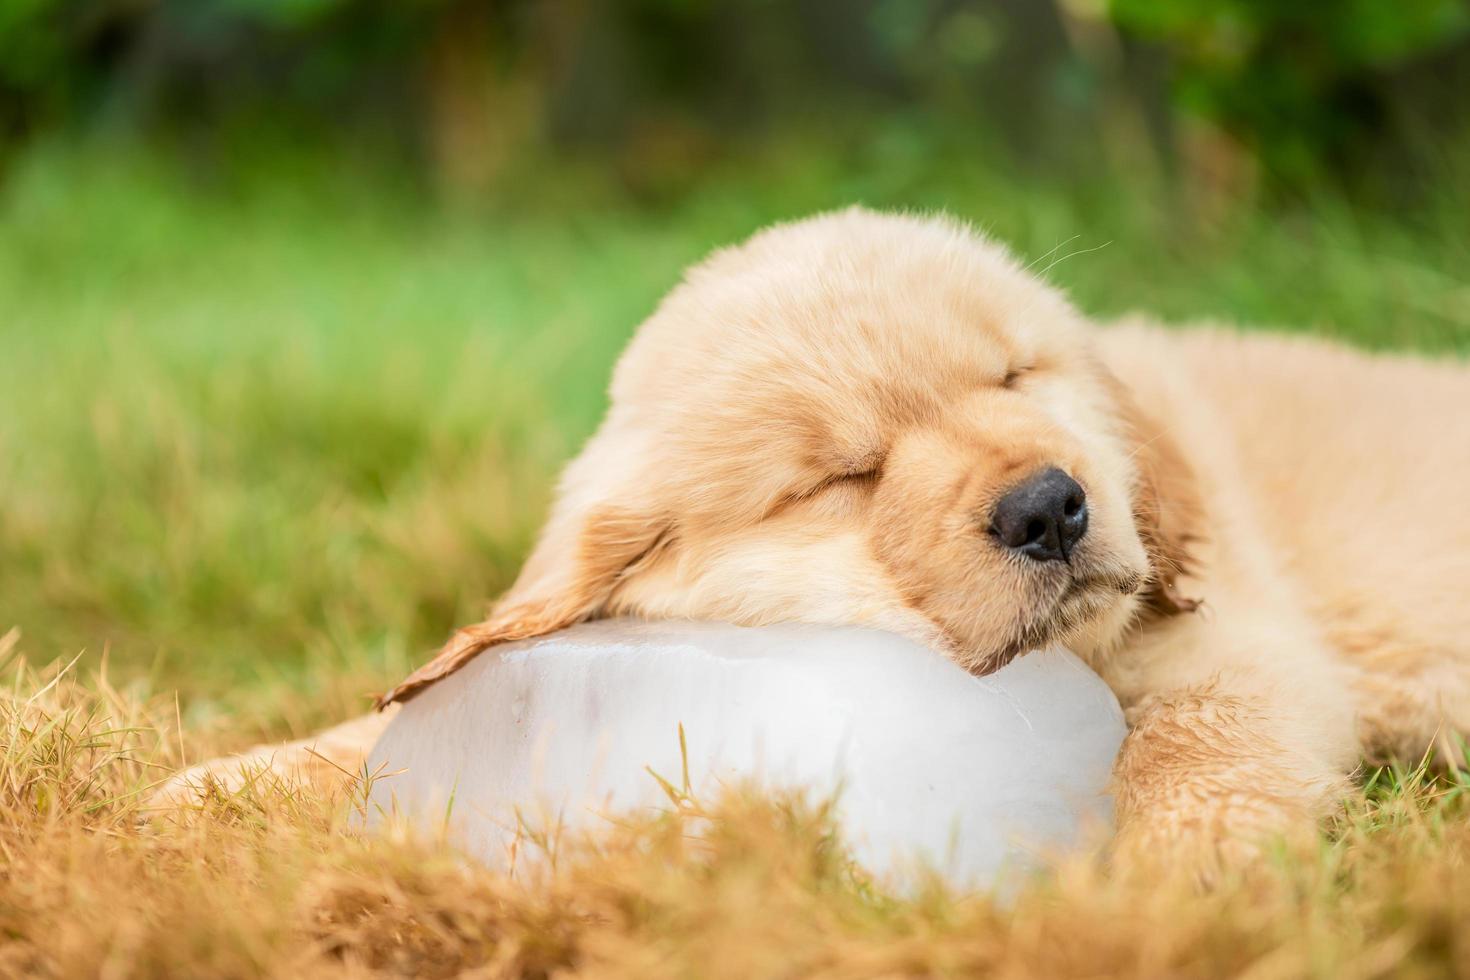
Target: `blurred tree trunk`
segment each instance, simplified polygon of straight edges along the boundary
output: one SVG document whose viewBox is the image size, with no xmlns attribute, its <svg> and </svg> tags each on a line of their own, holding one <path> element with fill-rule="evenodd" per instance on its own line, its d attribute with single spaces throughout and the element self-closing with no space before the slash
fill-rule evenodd
<svg viewBox="0 0 1470 980">
<path fill-rule="evenodd" d="M 520 12 L 530 14 L 515 22 L 505 0 L 446 0 L 427 48 L 426 82 L 428 109 L 427 134 L 436 183 L 442 193 L 460 204 L 485 197 L 517 157 L 526 155 L 545 134 L 545 108 L 572 70 L 584 44 L 588 21 L 586 4 L 579 0 L 537 3 Z"/>
<path fill-rule="evenodd" d="M 503 76 L 495 64 L 497 11 L 493 0 L 448 0 L 438 18 L 426 51 L 427 139 L 437 188 L 451 199 L 462 202 L 483 196 L 495 183 L 513 152 L 526 136 L 525 86 Z"/>
<path fill-rule="evenodd" d="M 1156 178 L 1170 176 L 1175 154 L 1162 75 L 1149 72 L 1141 50 L 1136 50 L 1118 33 L 1102 5 L 1092 6 L 1062 1 L 1053 6 L 1072 55 L 1088 68 L 1094 90 L 1092 112 L 1102 147 L 1113 170 Z"/>
<path fill-rule="evenodd" d="M 1069 48 L 1063 16 L 1055 0 L 988 0 L 984 3 L 972 3 L 968 5 L 983 10 L 1001 26 L 1001 43 L 986 67 L 988 90 L 1005 94 L 991 103 L 996 121 L 1002 126 L 1006 141 L 1022 161 L 1046 160 L 1066 151 L 1072 140 L 1074 123 L 1057 101 L 1054 80 Z"/>
</svg>

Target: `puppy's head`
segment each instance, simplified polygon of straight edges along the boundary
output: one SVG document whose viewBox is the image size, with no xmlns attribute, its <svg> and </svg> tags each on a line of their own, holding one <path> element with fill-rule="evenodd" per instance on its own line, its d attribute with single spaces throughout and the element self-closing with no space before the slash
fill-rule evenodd
<svg viewBox="0 0 1470 980">
<path fill-rule="evenodd" d="M 624 613 L 757 624 L 780 621 L 867 625 L 893 630 L 947 650 L 962 667 L 984 672 L 1052 639 L 1104 647 L 1121 635 L 1150 594 L 1161 597 L 1173 555 L 1154 470 L 1175 463 L 1160 432 L 1142 432 L 1142 422 L 1094 351 L 1091 329 L 1061 296 L 1026 273 L 1002 249 L 952 222 L 851 210 L 769 229 L 693 268 L 638 332 L 615 371 L 610 409 L 602 427 L 565 473 L 552 515 L 524 572 L 487 622 L 461 630 L 434 661 L 383 699 L 402 699 L 494 643 L 537 635 L 586 618 Z"/>
</svg>

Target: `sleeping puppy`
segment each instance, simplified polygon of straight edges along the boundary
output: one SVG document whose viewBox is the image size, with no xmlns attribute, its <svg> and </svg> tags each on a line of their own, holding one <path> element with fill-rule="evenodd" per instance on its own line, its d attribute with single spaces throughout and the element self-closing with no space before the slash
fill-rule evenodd
<svg viewBox="0 0 1470 980">
<path fill-rule="evenodd" d="M 1362 756 L 1415 759 L 1433 742 L 1470 729 L 1470 523 L 1462 512 L 1470 479 L 1470 371 L 1459 365 L 1367 356 L 1315 342 L 1091 323 L 999 248 L 956 222 L 850 210 L 769 229 L 698 264 L 643 325 L 618 364 L 604 424 L 563 475 L 553 511 L 517 582 L 484 622 L 461 629 L 429 663 L 381 699 L 380 707 L 406 700 L 491 646 L 609 615 L 868 626 L 899 633 L 942 650 L 967 670 L 983 674 L 1036 647 L 1063 642 L 1100 672 L 1124 703 L 1131 729 L 1116 772 L 1121 851 L 1136 860 L 1188 852 L 1199 868 L 1248 854 L 1266 837 L 1313 828 Z M 178 798 L 208 772 L 230 782 L 249 764 L 310 775 L 330 763 L 356 769 L 387 717 L 380 713 L 306 741 L 195 767 L 168 788 Z"/>
</svg>

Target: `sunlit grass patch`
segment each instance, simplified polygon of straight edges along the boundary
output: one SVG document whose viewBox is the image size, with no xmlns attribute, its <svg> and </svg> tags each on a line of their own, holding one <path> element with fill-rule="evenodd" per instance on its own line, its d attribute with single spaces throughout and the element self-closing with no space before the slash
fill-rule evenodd
<svg viewBox="0 0 1470 980">
<path fill-rule="evenodd" d="M 1125 882 L 1086 860 L 1024 885 L 1007 904 L 941 889 L 891 895 L 853 866 L 821 802 L 734 795 L 665 813 L 624 815 L 598 840 L 557 841 L 556 867 L 509 876 L 477 867 L 434 838 L 361 833 L 353 787 L 328 795 L 264 778 L 162 821 L 142 808 L 149 788 L 182 765 L 265 738 L 305 734 L 356 713 L 511 581 L 542 517 L 555 471 L 596 424 L 615 353 L 688 261 L 769 221 L 845 204 L 946 209 L 985 225 L 1101 317 L 1133 310 L 1314 331 L 1372 347 L 1470 352 L 1467 201 L 1452 196 L 1432 215 L 1364 215 L 1334 200 L 1266 212 L 1247 205 L 1202 222 L 1175 196 L 1108 178 L 1067 188 L 991 170 L 965 146 L 923 161 L 894 158 L 876 144 L 843 159 L 795 154 L 712 175 L 686 197 L 643 212 L 541 176 L 479 215 L 452 215 L 362 175 L 311 185 L 271 171 L 245 188 L 187 186 L 165 166 L 108 156 L 105 167 L 58 152 L 15 164 L 0 198 L 0 661 L 8 664 L 0 721 L 0 975 L 625 975 L 1373 976 L 1470 974 L 1470 817 L 1465 773 L 1411 766 L 1372 773 L 1308 855 L 1287 853 L 1212 892 Z M 63 652 L 65 661 L 34 671 L 16 662 Z"/>
<path fill-rule="evenodd" d="M 766 222 L 844 204 L 947 209 L 988 228 L 1099 316 L 1136 310 L 1323 332 L 1373 346 L 1470 351 L 1465 204 L 1451 196 L 1434 216 L 1363 215 L 1334 200 L 1271 213 L 1244 206 L 1208 223 L 1191 216 L 1174 194 L 1104 176 L 1065 187 L 984 167 L 957 145 L 923 160 L 889 160 L 875 142 L 869 169 L 814 152 L 772 152 L 755 171 L 719 170 L 682 200 L 644 212 L 576 188 L 563 172 L 529 176 L 523 192 L 474 215 L 447 213 L 387 182 L 359 174 L 303 182 L 290 167 L 258 173 L 240 185 L 202 186 L 146 154 L 110 153 L 106 164 L 57 148 L 14 163 L 0 197 L 0 338 L 6 365 L 0 412 L 0 630 L 18 625 L 36 648 L 82 650 L 89 665 L 107 649 L 118 672 L 179 690 L 189 719 L 229 716 L 282 735 L 311 720 L 274 711 L 280 691 L 316 685 L 321 717 L 344 717 L 508 585 L 539 524 L 556 470 L 596 425 L 615 353 L 688 262 Z M 366 679 L 352 702 L 331 702 L 343 671 Z"/>
</svg>

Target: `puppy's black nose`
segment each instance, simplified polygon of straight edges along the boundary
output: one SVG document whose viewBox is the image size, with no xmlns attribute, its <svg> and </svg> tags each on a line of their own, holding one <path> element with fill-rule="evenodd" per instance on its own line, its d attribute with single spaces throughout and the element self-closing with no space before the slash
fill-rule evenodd
<svg viewBox="0 0 1470 980">
<path fill-rule="evenodd" d="M 1088 523 L 1086 497 L 1082 487 L 1064 471 L 1053 467 L 1039 473 L 1005 495 L 995 507 L 991 530 L 1005 547 L 1037 561 L 1065 560 L 1086 531 Z"/>
</svg>

